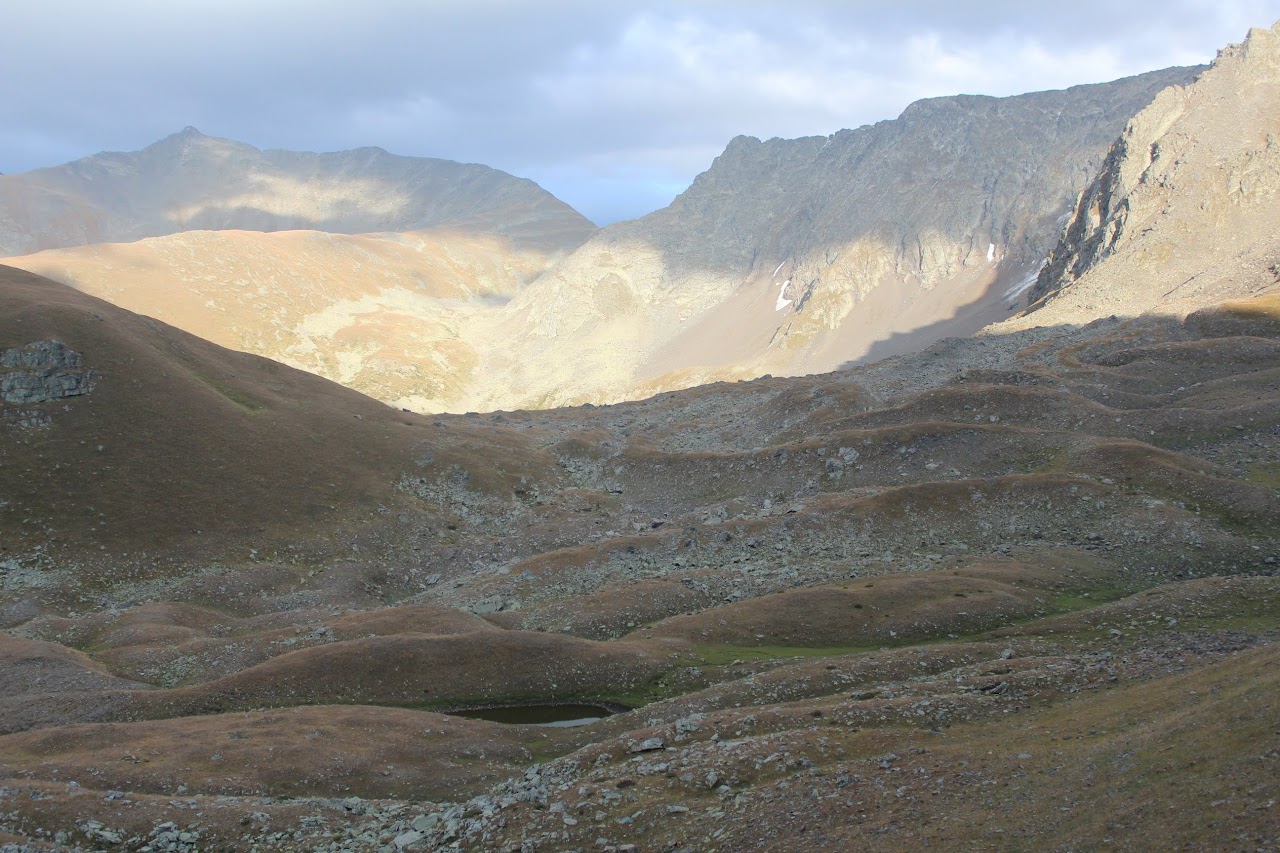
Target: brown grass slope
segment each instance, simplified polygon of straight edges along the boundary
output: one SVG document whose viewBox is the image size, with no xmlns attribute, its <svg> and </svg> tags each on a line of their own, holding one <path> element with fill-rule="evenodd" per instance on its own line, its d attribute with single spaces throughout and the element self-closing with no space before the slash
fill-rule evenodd
<svg viewBox="0 0 1280 853">
<path fill-rule="evenodd" d="M 428 424 L 326 381 L 258 357 L 236 353 L 25 272 L 0 267 L 0 346 L 7 348 L 53 338 L 80 353 L 99 378 L 90 394 L 28 407 L 49 413 L 50 427 L 23 430 L 7 424 L 0 446 L 0 486 L 8 499 L 0 511 L 6 550 L 19 551 L 28 543 L 58 543 L 75 550 L 98 545 L 138 549 L 193 548 L 213 552 L 244 548 L 286 529 L 308 528 L 325 536 L 384 505 L 395 505 L 394 472 L 409 456 L 411 447 L 431 430 Z"/>
<path fill-rule="evenodd" d="M 1232 653 L 1273 645 L 1280 611 L 1274 576 L 1280 553 L 1280 351 L 1275 346 L 1276 305 L 1266 299 L 1188 317 L 1115 320 L 981 343 L 1003 361 L 967 360 L 977 342 L 901 360 L 924 368 L 901 393 L 888 392 L 874 369 L 701 388 L 614 407 L 425 418 L 401 413 L 316 378 L 212 345 L 18 271 L 5 273 L 4 348 L 57 336 L 100 373 L 90 394 L 33 406 L 49 423 L 0 428 L 6 531 L 0 603 L 6 620 L 3 782 L 0 833 L 103 845 L 87 814 L 138 848 L 166 820 L 193 825 L 167 798 L 189 794 L 203 811 L 201 849 L 248 849 L 275 832 L 284 849 L 378 849 L 421 822 L 419 847 L 582 849 L 606 842 L 732 850 L 795 844 L 794 816 L 821 845 L 899 847 L 901 827 L 918 819 L 997 847 L 1006 840 L 975 816 L 986 803 L 1012 808 L 995 787 L 1041 757 L 1020 722 L 1050 718 L 1089 693 L 1101 704 L 1160 679 L 1209 671 Z M 608 699 L 645 707 L 575 732 L 453 724 L 430 712 L 458 702 Z M 1088 820 L 1055 810 L 1093 795 L 1055 763 L 1009 847 L 1035 846 L 1051 826 L 1088 848 L 1098 839 Z M 1264 779 L 1242 792 L 1250 804 L 1220 825 L 1267 846 Z M 946 748 L 941 790 L 917 758 Z M 1020 744 L 975 777 L 989 744 Z M 131 806 L 78 790 L 122 785 Z M 343 805 L 348 795 L 393 798 L 374 805 Z M 1209 793 L 1219 782 L 1179 770 Z M 315 795 L 304 808 L 272 797 Z M 451 801 L 411 806 L 419 795 Z"/>
</svg>

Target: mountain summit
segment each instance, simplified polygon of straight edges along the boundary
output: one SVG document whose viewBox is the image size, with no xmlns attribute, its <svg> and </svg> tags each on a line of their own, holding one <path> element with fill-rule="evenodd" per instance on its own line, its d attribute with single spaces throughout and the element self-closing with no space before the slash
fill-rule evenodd
<svg viewBox="0 0 1280 853">
<path fill-rule="evenodd" d="M 396 156 L 376 147 L 327 154 L 259 149 L 247 144 L 209 136 L 190 126 L 137 152 L 99 154 L 61 166 L 0 177 L 0 254 L 22 254 L 45 249 L 108 242 L 126 242 L 184 231 L 238 229 L 260 231 L 307 229 L 339 233 L 398 232 L 445 226 L 497 233 L 542 244 L 579 242 L 595 230 L 589 221 L 534 183 L 486 166 L 438 159 Z"/>
</svg>

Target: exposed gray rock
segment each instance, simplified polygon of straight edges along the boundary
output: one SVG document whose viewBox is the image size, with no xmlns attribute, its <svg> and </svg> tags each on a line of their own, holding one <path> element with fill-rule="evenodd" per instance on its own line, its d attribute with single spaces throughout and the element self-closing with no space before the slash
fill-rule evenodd
<svg viewBox="0 0 1280 853">
<path fill-rule="evenodd" d="M 410 830 L 395 837 L 393 843 L 397 850 L 403 849 L 417 845 L 421 842 L 424 837 L 421 832 L 414 830 Z"/>
<path fill-rule="evenodd" d="M 505 310 L 521 327 L 519 352 L 494 348 L 487 372 L 510 386 L 477 401 L 477 406 L 618 401 L 709 380 L 828 371 L 847 361 L 908 351 L 950 335 L 967 335 L 1009 313 L 1056 242 L 1061 224 L 1126 122 L 1168 86 L 1189 84 L 1202 69 L 1180 67 L 1107 83 L 1003 98 L 956 96 L 914 102 L 897 119 L 819 137 L 765 140 L 740 135 L 670 206 L 638 220 L 608 226 L 520 293 Z"/>
<path fill-rule="evenodd" d="M 81 355 L 55 340 L 44 340 L 0 352 L 0 401 L 16 404 L 41 403 L 86 394 L 93 390 L 97 378 L 94 371 L 83 366 Z M 34 426 L 40 419 L 38 413 L 27 412 L 23 422 Z"/>
<path fill-rule="evenodd" d="M 661 750 L 665 748 L 665 743 L 661 738 L 653 737 L 645 740 L 639 744 L 631 748 L 631 752 L 647 752 Z"/>
</svg>

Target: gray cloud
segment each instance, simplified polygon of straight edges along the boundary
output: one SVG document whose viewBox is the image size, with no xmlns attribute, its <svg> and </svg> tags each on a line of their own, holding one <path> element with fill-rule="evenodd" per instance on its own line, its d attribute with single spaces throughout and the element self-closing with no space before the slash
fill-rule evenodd
<svg viewBox="0 0 1280 853">
<path fill-rule="evenodd" d="M 635 216 L 666 203 L 739 132 L 765 137 L 822 134 L 895 116 L 913 99 L 962 92 L 1002 95 L 1109 79 L 1159 67 L 1209 61 L 1216 49 L 1280 18 L 1280 0 L 1105 2 L 1062 4 L 917 2 L 879 3 L 812 0 L 670 3 L 471 0 L 368 0 L 364 4 L 287 0 L 118 0 L 114 3 L 47 0 L 6 10 L 7 43 L 0 55 L 0 93 L 7 111 L 0 137 L 0 172 L 51 165 L 101 150 L 139 148 L 186 125 L 263 146 L 327 151 L 373 144 L 398 153 L 482 162 L 533 178 L 599 222 Z"/>
</svg>

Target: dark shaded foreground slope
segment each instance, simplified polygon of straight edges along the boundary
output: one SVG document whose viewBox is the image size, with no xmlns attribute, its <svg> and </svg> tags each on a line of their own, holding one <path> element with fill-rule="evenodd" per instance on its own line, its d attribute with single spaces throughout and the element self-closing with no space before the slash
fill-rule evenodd
<svg viewBox="0 0 1280 853">
<path fill-rule="evenodd" d="M 0 676 L 0 831 L 25 841 L 131 849 L 509 849 L 774 850 L 1137 846 L 1270 849 L 1277 845 L 1275 708 L 1280 496 L 1280 305 L 1273 297 L 1176 319 L 1115 320 L 940 344 L 918 355 L 824 376 L 708 386 L 623 406 L 426 419 L 397 412 L 312 377 L 212 346 L 28 275 L 5 273 L 0 351 L 57 338 L 95 372 L 93 390 L 53 402 L 4 405 Z M 459 719 L 436 712 L 456 703 L 602 699 L 643 707 L 582 729 L 556 731 Z"/>
</svg>

